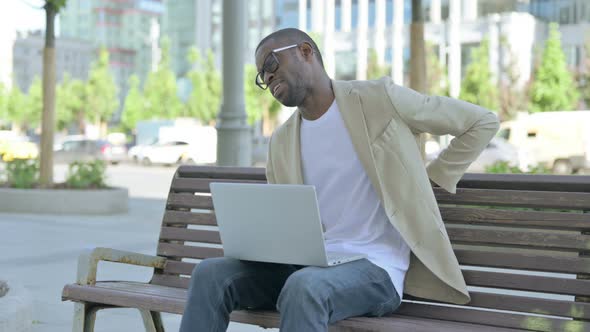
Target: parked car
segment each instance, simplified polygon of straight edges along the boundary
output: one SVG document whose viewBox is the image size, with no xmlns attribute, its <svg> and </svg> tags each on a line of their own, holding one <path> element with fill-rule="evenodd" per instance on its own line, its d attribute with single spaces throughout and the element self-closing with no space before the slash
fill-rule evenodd
<svg viewBox="0 0 590 332">
<path fill-rule="evenodd" d="M 511 165 L 517 167 L 523 171 L 527 170 L 530 165 L 530 161 L 528 160 L 528 156 L 521 152 L 514 146 L 509 143 L 504 139 L 500 137 L 494 137 L 475 161 L 468 168 L 467 172 L 476 173 L 484 173 L 486 168 L 487 167 L 501 161 L 507 162 Z M 427 161 L 429 162 L 437 158 L 441 151 L 442 150 L 438 150 L 427 154 Z"/>
<path fill-rule="evenodd" d="M 39 150 L 37 144 L 31 142 L 30 138 L 26 136 L 16 135 L 5 135 L 0 138 L 0 158 L 2 161 L 9 162 L 15 159 L 33 159 L 39 157 Z"/>
<path fill-rule="evenodd" d="M 190 151 L 190 146 L 187 142 L 181 141 L 171 141 L 167 142 L 159 142 L 145 147 L 141 150 L 142 155 L 140 160 L 142 164 L 148 166 L 154 164 L 163 164 L 170 165 L 179 163 L 184 160 L 184 159 Z"/>
<path fill-rule="evenodd" d="M 115 145 L 104 140 L 91 139 L 80 137 L 70 137 L 72 138 L 67 138 L 55 147 L 54 154 L 54 161 L 57 163 L 70 163 L 76 161 L 90 161 L 98 159 L 112 164 L 116 164 L 127 159 L 127 148 L 123 145 Z"/>
<path fill-rule="evenodd" d="M 139 144 L 131 147 L 128 151 L 128 155 L 129 159 L 136 163 L 139 163 L 143 159 L 145 148 L 153 145 L 157 143 L 157 139 L 147 144 Z"/>
</svg>

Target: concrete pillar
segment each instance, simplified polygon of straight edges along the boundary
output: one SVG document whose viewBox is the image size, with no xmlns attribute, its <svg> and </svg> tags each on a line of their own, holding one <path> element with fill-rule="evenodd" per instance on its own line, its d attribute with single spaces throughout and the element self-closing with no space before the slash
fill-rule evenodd
<svg viewBox="0 0 590 332">
<path fill-rule="evenodd" d="M 496 83 L 498 82 L 499 76 L 501 70 L 500 59 L 500 32 L 499 25 L 500 17 L 497 13 L 489 16 L 488 22 L 489 36 L 489 50 L 488 52 L 490 69 L 492 76 L 492 80 Z"/>
<path fill-rule="evenodd" d="M 250 127 L 247 123 L 244 98 L 244 49 L 246 49 L 246 39 L 247 27 L 246 20 L 247 10 L 245 1 L 223 0 L 222 19 L 223 71 L 223 100 L 216 127 L 218 132 L 217 159 L 217 164 L 221 166 L 252 166 L 252 144 Z"/>
<path fill-rule="evenodd" d="M 351 30 L 351 0 L 342 0 L 341 3 L 341 30 L 344 32 L 350 32 Z"/>
<path fill-rule="evenodd" d="M 312 14 L 311 31 L 314 32 L 319 33 L 323 33 L 324 22 L 324 7 L 325 5 L 323 0 L 311 0 L 312 8 Z"/>
<path fill-rule="evenodd" d="M 393 11 L 393 17 L 392 50 L 392 77 L 394 82 L 399 85 L 404 85 L 403 68 L 403 58 L 404 38 L 403 34 L 404 20 L 404 0 L 394 0 Z"/>
<path fill-rule="evenodd" d="M 367 56 L 368 14 L 368 0 L 358 0 L 358 15 L 357 38 L 357 55 L 356 80 L 365 80 L 367 72 Z"/>
<path fill-rule="evenodd" d="M 323 45 L 324 49 L 323 58 L 326 71 L 328 75 L 332 78 L 334 78 L 335 72 L 335 59 L 334 40 L 335 18 L 335 0 L 325 0 L 325 17 L 324 36 Z"/>
<path fill-rule="evenodd" d="M 430 3 L 429 18 L 431 23 L 440 23 L 441 21 L 441 0 L 431 0 Z"/>
<path fill-rule="evenodd" d="M 307 31 L 307 0 L 299 0 L 299 7 L 298 12 L 299 18 L 298 16 L 299 22 L 298 21 L 299 26 L 299 29 L 303 31 Z"/>
<path fill-rule="evenodd" d="M 462 16 L 464 21 L 473 21 L 477 19 L 477 2 L 479 1 L 471 0 L 462 0 Z"/>
<path fill-rule="evenodd" d="M 449 27 L 448 37 L 449 43 L 449 56 L 448 73 L 450 88 L 450 96 L 456 98 L 460 95 L 461 75 L 461 34 L 460 36 L 461 13 L 460 0 L 450 0 Z"/>
<path fill-rule="evenodd" d="M 376 17 L 374 43 L 377 56 L 377 61 L 379 65 L 383 65 L 385 56 L 385 37 L 386 15 L 386 0 L 376 0 L 375 2 L 376 8 L 375 13 Z"/>
</svg>

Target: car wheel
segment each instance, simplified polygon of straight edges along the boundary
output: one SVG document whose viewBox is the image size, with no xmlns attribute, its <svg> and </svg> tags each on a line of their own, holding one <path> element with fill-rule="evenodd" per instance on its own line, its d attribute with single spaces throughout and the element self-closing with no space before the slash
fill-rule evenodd
<svg viewBox="0 0 590 332">
<path fill-rule="evenodd" d="M 145 157 L 142 160 L 142 165 L 147 166 L 151 166 L 152 164 L 151 160 L 149 158 Z"/>
<path fill-rule="evenodd" d="M 572 174 L 573 170 L 573 168 L 571 164 L 568 160 L 561 159 L 556 161 L 555 162 L 553 166 L 553 173 L 558 174 L 564 175 L 568 175 Z"/>
</svg>

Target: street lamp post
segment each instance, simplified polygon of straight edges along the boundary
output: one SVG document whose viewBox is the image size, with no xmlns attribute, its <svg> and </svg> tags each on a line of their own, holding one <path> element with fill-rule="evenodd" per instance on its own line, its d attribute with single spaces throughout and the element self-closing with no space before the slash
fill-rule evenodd
<svg viewBox="0 0 590 332">
<path fill-rule="evenodd" d="M 222 55 L 223 67 L 223 99 L 216 127 L 218 135 L 217 146 L 217 165 L 222 166 L 252 166 L 252 151 L 251 130 L 247 122 L 247 116 L 245 111 L 244 92 L 244 49 L 246 49 L 246 1 L 223 0 L 223 51 Z"/>
</svg>

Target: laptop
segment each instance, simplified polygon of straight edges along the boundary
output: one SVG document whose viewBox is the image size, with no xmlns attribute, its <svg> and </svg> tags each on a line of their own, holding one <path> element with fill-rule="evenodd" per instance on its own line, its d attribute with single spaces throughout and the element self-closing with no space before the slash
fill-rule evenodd
<svg viewBox="0 0 590 332">
<path fill-rule="evenodd" d="M 346 253 L 326 252 L 323 231 L 317 199 L 314 186 L 306 185 L 224 183 L 223 183 L 211 183 L 210 186 L 215 212 L 225 256 L 243 260 L 288 264 L 325 267 L 337 265 L 365 258 L 367 255 Z"/>
</svg>

